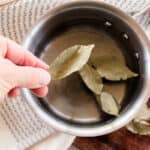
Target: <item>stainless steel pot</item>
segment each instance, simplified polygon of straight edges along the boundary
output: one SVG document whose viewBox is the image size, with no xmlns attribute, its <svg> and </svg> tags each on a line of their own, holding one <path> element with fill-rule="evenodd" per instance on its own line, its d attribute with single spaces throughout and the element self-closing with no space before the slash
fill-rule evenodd
<svg viewBox="0 0 150 150">
<path fill-rule="evenodd" d="M 123 48 L 122 54 L 123 53 L 126 63 L 135 71 L 139 73 L 139 77 L 128 81 L 124 90 L 122 109 L 121 108 L 120 114 L 117 118 L 113 117 L 106 117 L 106 119 L 102 120 L 98 117 L 99 112 L 95 111 L 97 106 L 94 101 L 90 91 L 86 91 L 87 95 L 80 91 L 84 88 L 80 80 L 76 74 L 72 77 L 62 81 L 52 81 L 49 88 L 49 93 L 47 97 L 43 99 L 38 98 L 31 94 L 29 90 L 25 89 L 22 90 L 25 97 L 42 119 L 54 128 L 67 133 L 79 136 L 95 136 L 107 134 L 124 126 L 133 119 L 142 106 L 142 105 L 149 95 L 150 73 L 150 44 L 145 34 L 136 22 L 129 16 L 124 13 L 120 10 L 110 5 L 93 1 L 89 2 L 85 2 L 75 2 L 68 4 L 66 4 L 51 11 L 35 24 L 35 25 L 31 30 L 25 40 L 24 47 L 34 53 L 36 56 L 41 57 L 46 53 L 47 45 L 51 46 L 51 42 L 61 35 L 65 32 L 75 27 L 76 28 L 82 30 L 86 30 L 86 26 L 93 28 L 104 30 L 117 40 Z M 62 51 L 61 44 L 58 49 L 51 50 L 47 58 L 51 62 L 52 58 Z M 72 40 L 80 42 L 80 38 L 73 38 L 67 42 L 73 44 Z M 119 93 L 120 87 L 114 92 Z M 94 50 L 98 53 L 99 50 Z"/>
</svg>

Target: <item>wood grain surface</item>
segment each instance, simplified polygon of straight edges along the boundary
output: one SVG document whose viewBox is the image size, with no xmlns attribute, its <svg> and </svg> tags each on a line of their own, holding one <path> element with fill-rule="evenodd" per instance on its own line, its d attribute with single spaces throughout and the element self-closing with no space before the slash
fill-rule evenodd
<svg viewBox="0 0 150 150">
<path fill-rule="evenodd" d="M 150 150 L 150 136 L 142 136 L 133 134 L 128 131 L 124 128 L 121 129 L 111 134 L 99 137 L 89 138 L 82 138 L 78 137 L 73 144 L 81 150 Z"/>
</svg>

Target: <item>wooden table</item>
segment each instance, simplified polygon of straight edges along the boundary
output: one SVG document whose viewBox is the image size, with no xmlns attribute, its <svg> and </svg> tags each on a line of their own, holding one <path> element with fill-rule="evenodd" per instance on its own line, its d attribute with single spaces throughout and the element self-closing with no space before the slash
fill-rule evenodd
<svg viewBox="0 0 150 150">
<path fill-rule="evenodd" d="M 75 140 L 74 145 L 80 149 L 81 150 L 150 150 L 150 136 L 142 136 L 133 134 L 128 131 L 124 128 L 122 129 L 117 131 L 111 134 L 99 137 L 89 138 L 80 138 L 80 137 Z"/>
</svg>

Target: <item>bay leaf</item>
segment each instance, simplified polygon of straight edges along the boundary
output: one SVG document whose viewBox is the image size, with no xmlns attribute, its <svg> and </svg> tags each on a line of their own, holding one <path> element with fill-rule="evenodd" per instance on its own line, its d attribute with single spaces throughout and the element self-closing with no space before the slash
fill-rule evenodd
<svg viewBox="0 0 150 150">
<path fill-rule="evenodd" d="M 145 121 L 150 122 L 150 108 L 148 108 L 146 102 L 141 108 L 141 109 L 138 114 L 134 119 L 136 122 L 147 122 Z"/>
<path fill-rule="evenodd" d="M 139 113 L 138 114 L 126 127 L 130 132 L 141 135 L 150 135 L 150 109 L 147 105 L 146 102 L 142 107 Z"/>
<path fill-rule="evenodd" d="M 134 77 L 138 76 L 138 74 L 133 72 L 134 71 L 132 71 L 123 63 L 116 57 L 114 56 L 105 56 L 101 57 L 103 56 L 100 57 L 91 59 L 90 62 L 91 63 L 92 63 L 97 70 L 101 76 L 102 77 L 103 77 L 109 80 L 115 81 L 124 80 L 128 80 L 126 79 Z"/>
<path fill-rule="evenodd" d="M 130 132 L 141 135 L 150 135 L 150 123 L 148 124 L 149 123 L 145 123 L 133 121 L 129 123 L 126 127 Z"/>
<path fill-rule="evenodd" d="M 87 64 L 83 66 L 79 72 L 80 75 L 86 85 L 93 93 L 97 94 L 101 94 L 101 93 L 103 86 L 102 80 L 99 74 L 95 69 L 90 66 L 90 65 Z"/>
<path fill-rule="evenodd" d="M 102 92 L 101 95 L 97 96 L 97 100 L 99 103 L 101 107 L 102 111 L 103 111 L 108 114 L 116 116 L 118 116 L 119 112 L 119 105 L 115 99 L 112 95 L 106 92 Z"/>
<path fill-rule="evenodd" d="M 52 79 L 61 79 L 66 77 L 74 72 L 75 72 L 81 69 L 87 62 L 91 54 L 93 47 L 94 49 L 94 44 L 90 44 L 92 45 L 75 45 L 70 47 L 66 49 L 58 56 L 56 58 L 52 63 L 50 66 L 49 71 L 52 77 Z"/>
</svg>

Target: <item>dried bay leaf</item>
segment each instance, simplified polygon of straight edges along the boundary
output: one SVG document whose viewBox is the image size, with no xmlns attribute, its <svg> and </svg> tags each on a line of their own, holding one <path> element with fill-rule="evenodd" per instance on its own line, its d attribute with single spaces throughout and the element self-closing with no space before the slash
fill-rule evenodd
<svg viewBox="0 0 150 150">
<path fill-rule="evenodd" d="M 136 134 L 145 135 L 150 135 L 150 110 L 147 105 L 146 102 L 144 105 L 137 116 L 135 117 L 133 121 L 129 123 L 126 127 L 129 131 Z"/>
<path fill-rule="evenodd" d="M 102 92 L 101 95 L 97 96 L 97 100 L 99 103 L 102 109 L 102 111 L 103 111 L 108 114 L 116 116 L 118 116 L 119 112 L 119 105 L 116 101 L 114 97 L 110 94 L 106 92 Z"/>
<path fill-rule="evenodd" d="M 139 75 L 133 72 L 124 64 L 116 57 L 114 56 L 102 56 L 104 57 L 100 57 L 93 59 L 91 59 L 90 62 L 97 70 L 101 76 L 102 77 L 106 78 L 106 79 L 114 81 L 125 80 L 129 78 L 135 77 Z"/>
<path fill-rule="evenodd" d="M 98 95 L 101 94 L 102 88 L 103 90 L 103 85 L 102 80 L 98 72 L 89 65 L 87 64 L 83 66 L 83 69 L 82 67 L 79 73 L 84 82 L 89 89 L 94 93 Z"/>
<path fill-rule="evenodd" d="M 150 122 L 150 108 L 147 107 L 146 102 L 142 107 L 139 113 L 138 114 L 134 119 L 136 122 L 145 122 L 143 121 L 147 122 L 146 121 L 149 122 Z"/>
<path fill-rule="evenodd" d="M 50 66 L 49 70 L 52 77 L 52 79 L 61 79 L 66 77 L 74 72 L 75 72 L 81 69 L 87 62 L 91 54 L 93 47 L 94 49 L 94 44 L 90 44 L 92 45 L 75 45 L 71 47 L 70 47 L 65 50 L 54 60 Z"/>
<path fill-rule="evenodd" d="M 133 121 L 129 123 L 126 127 L 130 132 L 141 135 L 150 135 L 150 123 L 146 123 Z"/>
</svg>

